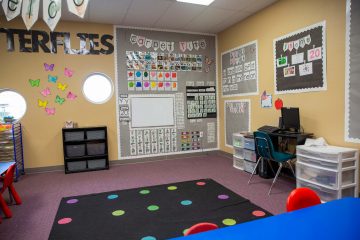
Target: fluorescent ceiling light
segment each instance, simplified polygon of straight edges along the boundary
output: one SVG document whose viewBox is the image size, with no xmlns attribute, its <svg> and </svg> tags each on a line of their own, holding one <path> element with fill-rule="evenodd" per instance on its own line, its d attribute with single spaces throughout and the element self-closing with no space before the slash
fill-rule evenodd
<svg viewBox="0 0 360 240">
<path fill-rule="evenodd" d="M 207 6 L 211 4 L 214 0 L 176 0 L 179 2 L 191 3 L 194 4 L 205 5 Z"/>
</svg>

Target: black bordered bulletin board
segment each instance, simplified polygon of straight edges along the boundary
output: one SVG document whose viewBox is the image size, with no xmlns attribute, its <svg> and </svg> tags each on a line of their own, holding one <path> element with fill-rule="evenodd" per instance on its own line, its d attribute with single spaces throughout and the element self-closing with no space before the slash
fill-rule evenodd
<svg viewBox="0 0 360 240">
<path fill-rule="evenodd" d="M 325 30 L 326 26 L 325 21 L 322 22 L 318 23 L 285 35 L 274 40 L 274 68 L 275 94 L 291 93 L 327 90 L 326 77 L 326 37 Z"/>
<path fill-rule="evenodd" d="M 360 21 L 360 1 L 356 0 L 347 0 L 346 13 L 346 68 L 345 101 L 346 105 L 345 110 L 345 141 L 351 142 L 360 143 L 360 111 L 359 113 L 360 105 L 360 72 L 359 68 L 360 64 L 360 25 L 358 24 Z"/>
</svg>

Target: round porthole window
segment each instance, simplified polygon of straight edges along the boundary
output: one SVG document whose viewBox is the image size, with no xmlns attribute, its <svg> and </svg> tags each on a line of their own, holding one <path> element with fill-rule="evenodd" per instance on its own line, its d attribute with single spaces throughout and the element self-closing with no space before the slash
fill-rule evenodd
<svg viewBox="0 0 360 240">
<path fill-rule="evenodd" d="M 25 115 L 26 109 L 26 102 L 23 96 L 18 93 L 15 91 L 8 89 L 0 89 L 0 123 L 12 123 L 17 122 Z"/>
<path fill-rule="evenodd" d="M 93 73 L 86 77 L 86 78 L 83 84 L 83 88 L 82 90 L 84 95 L 87 100 L 95 104 L 101 104 L 107 102 L 111 97 L 113 93 L 113 86 L 112 81 L 107 75 L 100 73 Z"/>
</svg>

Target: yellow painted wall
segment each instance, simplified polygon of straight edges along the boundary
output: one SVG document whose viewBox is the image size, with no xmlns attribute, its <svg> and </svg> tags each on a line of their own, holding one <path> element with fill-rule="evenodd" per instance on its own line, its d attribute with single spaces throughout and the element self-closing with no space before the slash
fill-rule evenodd
<svg viewBox="0 0 360 240">
<path fill-rule="evenodd" d="M 39 53 L 27 53 L 19 52 L 18 38 L 15 38 L 15 52 L 6 52 L 6 34 L 0 33 L 0 88 L 12 88 L 24 96 L 27 102 L 27 110 L 25 117 L 21 120 L 24 130 L 23 136 L 25 160 L 25 168 L 33 168 L 50 166 L 63 165 L 62 137 L 61 130 L 66 120 L 72 120 L 78 123 L 80 127 L 85 126 L 107 125 L 108 129 L 109 159 L 113 160 L 117 159 L 117 136 L 115 91 L 112 97 L 107 103 L 98 105 L 87 102 L 82 93 L 82 82 L 87 75 L 93 72 L 102 72 L 109 76 L 115 85 L 114 60 L 114 53 L 110 55 L 64 55 L 62 46 L 58 46 L 58 54 L 43 53 L 41 49 Z M 59 77 L 59 82 L 69 83 L 68 89 L 77 94 L 78 98 L 74 102 L 67 101 L 61 106 L 57 105 L 55 116 L 47 116 L 44 109 L 37 107 L 37 99 L 41 96 L 39 92 L 47 85 L 47 73 L 42 65 L 46 63 L 55 63 L 55 72 Z M 76 37 L 76 33 L 113 34 L 113 25 L 91 24 L 86 24 L 74 22 L 60 22 L 54 31 L 61 32 L 70 32 L 72 48 L 79 49 L 79 41 Z M 20 17 L 8 23 L 2 15 L 0 19 L 0 27 L 9 28 L 26 29 Z M 51 31 L 40 18 L 32 29 L 36 30 Z M 41 88 L 31 88 L 28 82 L 29 78 L 35 79 L 41 78 Z M 72 79 L 65 79 L 63 72 L 65 66 L 76 71 Z M 55 94 L 61 92 L 53 90 L 52 100 Z"/>
<path fill-rule="evenodd" d="M 326 20 L 327 68 L 327 91 L 290 94 L 273 95 L 273 103 L 279 97 L 283 100 L 284 106 L 300 108 L 300 118 L 301 124 L 306 132 L 312 132 L 318 137 L 324 137 L 329 144 L 334 145 L 360 148 L 360 144 L 345 143 L 344 138 L 344 111 L 345 57 L 345 30 L 346 14 L 345 10 L 346 0 L 281 0 L 243 21 L 236 24 L 222 32 L 218 36 L 218 57 L 223 52 L 257 39 L 258 43 L 259 77 L 259 94 L 266 90 L 269 94 L 274 94 L 274 78 L 273 39 L 313 24 Z M 253 131 L 264 125 L 278 126 L 278 118 L 281 113 L 274 108 L 266 109 L 260 107 L 260 95 L 244 97 L 220 98 L 220 121 L 220 149 L 232 154 L 232 149 L 225 146 L 224 125 L 224 99 L 251 99 L 251 130 Z M 218 64 L 219 89 L 221 89 L 221 73 L 220 64 Z"/>
</svg>

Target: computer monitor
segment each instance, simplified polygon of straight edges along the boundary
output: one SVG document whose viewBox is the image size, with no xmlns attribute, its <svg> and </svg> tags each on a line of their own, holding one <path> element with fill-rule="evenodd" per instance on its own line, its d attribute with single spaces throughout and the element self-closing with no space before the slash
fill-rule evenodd
<svg viewBox="0 0 360 240">
<path fill-rule="evenodd" d="M 288 108 L 282 107 L 284 108 L 281 108 L 282 129 L 291 131 L 298 132 L 300 131 L 300 123 L 299 108 Z"/>
</svg>

